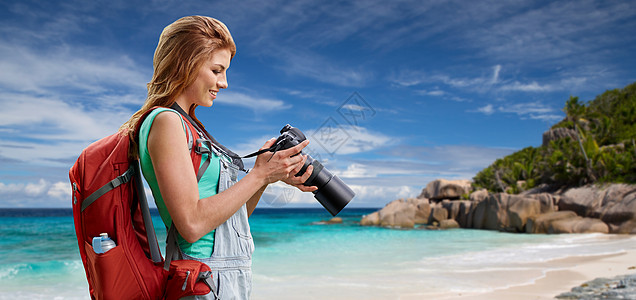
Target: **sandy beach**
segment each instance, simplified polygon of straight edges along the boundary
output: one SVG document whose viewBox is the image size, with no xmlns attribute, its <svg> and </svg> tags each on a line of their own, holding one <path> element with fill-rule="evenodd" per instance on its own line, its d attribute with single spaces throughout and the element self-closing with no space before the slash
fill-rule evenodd
<svg viewBox="0 0 636 300">
<path fill-rule="evenodd" d="M 364 273 L 350 273 L 346 276 L 331 275 L 326 277 L 321 271 L 314 276 L 286 276 L 275 279 L 258 276 L 255 285 L 253 299 L 346 299 L 398 299 L 402 300 L 433 299 L 552 299 L 556 296 L 595 278 L 604 277 L 610 278 L 616 276 L 636 273 L 636 259 L 636 237 L 627 235 L 585 235 L 574 238 L 572 247 L 584 249 L 578 254 L 572 253 L 572 248 L 565 248 L 564 244 L 550 245 L 542 244 L 536 252 L 523 252 L 495 251 L 494 256 L 475 253 L 458 265 L 451 262 L 461 257 L 435 260 L 426 259 L 416 268 L 411 268 L 406 264 L 399 264 L 390 272 L 378 268 L 378 272 Z M 562 258 L 550 259 L 551 253 L 542 247 L 553 247 L 563 252 Z M 545 256 L 545 261 L 536 256 L 530 259 L 524 258 L 529 253 Z M 473 264 L 467 263 L 472 259 L 480 262 L 476 270 Z M 574 236 L 560 235 L 556 237 L 570 240 Z M 585 239 L 587 244 L 581 244 L 581 239 Z"/>
<path fill-rule="evenodd" d="M 585 282 L 601 277 L 612 277 L 620 275 L 631 274 L 636 273 L 636 249 L 631 249 L 618 254 L 577 257 L 571 257 L 547 262 L 550 268 L 557 268 L 557 270 L 547 271 L 544 277 L 537 280 L 531 284 L 516 286 L 487 293 L 481 294 L 448 295 L 439 299 L 488 299 L 493 300 L 502 299 L 553 299 L 558 295 L 580 285 Z M 619 237 L 614 238 L 634 238 L 632 237 Z M 512 277 L 516 274 L 508 274 Z"/>
</svg>

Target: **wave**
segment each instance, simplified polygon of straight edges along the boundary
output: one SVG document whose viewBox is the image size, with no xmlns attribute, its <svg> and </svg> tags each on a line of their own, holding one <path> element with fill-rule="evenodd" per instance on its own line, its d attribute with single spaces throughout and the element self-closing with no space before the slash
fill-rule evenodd
<svg viewBox="0 0 636 300">
<path fill-rule="evenodd" d="M 5 283 L 9 281 L 27 278 L 34 278 L 54 276 L 65 276 L 69 274 L 75 274 L 80 273 L 84 276 L 84 269 L 81 260 L 63 261 L 52 260 L 51 261 L 28 263 L 20 263 L 0 265 L 0 282 Z"/>
</svg>

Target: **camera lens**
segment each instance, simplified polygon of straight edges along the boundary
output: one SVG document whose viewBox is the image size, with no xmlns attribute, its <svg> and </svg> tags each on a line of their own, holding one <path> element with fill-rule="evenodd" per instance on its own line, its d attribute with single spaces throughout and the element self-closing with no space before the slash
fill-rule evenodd
<svg viewBox="0 0 636 300">
<path fill-rule="evenodd" d="M 317 160 L 308 155 L 307 159 L 299 172 L 294 176 L 302 176 L 306 171 L 309 165 L 313 165 L 313 170 L 311 174 L 304 184 L 306 186 L 318 186 L 317 190 L 313 192 L 315 197 L 324 208 L 334 216 L 338 214 L 351 200 L 356 195 L 341 179 L 334 175 L 329 171 Z M 298 129 L 288 124 L 281 129 L 281 135 L 278 139 L 281 143 L 282 149 L 287 149 L 297 145 L 306 139 L 305 135 Z"/>
<path fill-rule="evenodd" d="M 320 184 L 319 188 L 314 192 L 314 196 L 322 205 L 326 209 L 335 217 L 350 201 L 356 194 L 338 177 L 330 172 L 324 167 L 319 173 L 319 174 L 316 178 L 316 185 Z"/>
<path fill-rule="evenodd" d="M 323 207 L 329 211 L 334 216 L 338 214 L 350 201 L 356 194 L 339 178 L 328 170 L 317 160 L 308 155 L 307 159 L 302 169 L 296 176 L 301 176 L 306 170 L 309 165 L 313 165 L 313 172 L 304 184 L 306 186 L 318 186 L 317 190 L 313 192 L 315 197 Z"/>
</svg>

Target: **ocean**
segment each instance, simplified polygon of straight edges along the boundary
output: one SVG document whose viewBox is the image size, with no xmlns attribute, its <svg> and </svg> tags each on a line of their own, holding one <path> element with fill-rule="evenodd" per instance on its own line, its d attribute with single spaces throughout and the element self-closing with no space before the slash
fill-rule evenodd
<svg viewBox="0 0 636 300">
<path fill-rule="evenodd" d="M 340 212 L 343 224 L 325 224 L 331 216 L 321 208 L 302 209 L 278 208 L 274 209 L 257 209 L 250 219 L 256 249 L 253 260 L 253 299 L 380 299 L 417 298 L 448 293 L 477 293 L 530 283 L 544 276 L 546 272 L 568 266 L 549 263 L 562 258 L 620 253 L 636 247 L 636 238 L 594 234 L 544 235 L 512 234 L 493 231 L 461 229 L 445 230 L 429 230 L 419 229 L 405 230 L 358 226 L 361 216 L 376 210 L 348 208 Z M 0 299 L 89 299 L 87 282 L 80 258 L 70 209 L 0 209 Z M 166 234 L 157 212 L 152 216 L 159 240 L 164 242 Z M 160 243 L 164 253 L 165 243 Z"/>
</svg>

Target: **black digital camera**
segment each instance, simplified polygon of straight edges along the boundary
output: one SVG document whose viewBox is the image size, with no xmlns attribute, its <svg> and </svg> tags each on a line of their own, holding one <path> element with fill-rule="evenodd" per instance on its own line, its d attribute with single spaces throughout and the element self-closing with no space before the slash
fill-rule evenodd
<svg viewBox="0 0 636 300">
<path fill-rule="evenodd" d="M 294 176 L 303 176 L 309 165 L 313 165 L 313 172 L 303 185 L 308 186 L 318 186 L 317 190 L 313 192 L 316 199 L 327 210 L 334 216 L 338 214 L 350 201 L 356 194 L 339 178 L 326 169 L 320 162 L 307 155 L 307 159 L 301 170 Z M 287 149 L 295 146 L 303 142 L 306 138 L 304 134 L 298 129 L 287 124 L 280 131 L 281 135 L 277 139 L 271 151 L 275 151 Z"/>
</svg>

